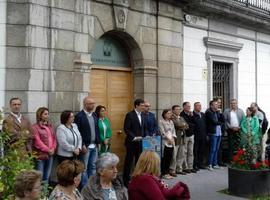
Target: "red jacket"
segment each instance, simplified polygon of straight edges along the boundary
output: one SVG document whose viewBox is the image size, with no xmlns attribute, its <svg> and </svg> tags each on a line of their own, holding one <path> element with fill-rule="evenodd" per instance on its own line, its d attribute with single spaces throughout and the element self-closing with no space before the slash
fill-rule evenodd
<svg viewBox="0 0 270 200">
<path fill-rule="evenodd" d="M 132 179 L 128 187 L 129 200 L 188 200 L 190 199 L 190 195 L 188 187 L 184 183 L 180 182 L 176 184 L 170 189 L 161 180 L 154 176 L 146 174 L 142 175 L 140 175 L 132 178 Z"/>
<path fill-rule="evenodd" d="M 34 148 L 34 149 L 37 154 L 38 159 L 41 160 L 48 159 L 49 157 L 49 155 L 48 151 L 52 149 L 53 150 L 55 151 L 57 143 L 56 140 L 56 138 L 54 130 L 51 124 L 45 125 L 38 124 L 34 124 L 32 127 L 33 134 L 34 140 L 33 144 Z"/>
</svg>

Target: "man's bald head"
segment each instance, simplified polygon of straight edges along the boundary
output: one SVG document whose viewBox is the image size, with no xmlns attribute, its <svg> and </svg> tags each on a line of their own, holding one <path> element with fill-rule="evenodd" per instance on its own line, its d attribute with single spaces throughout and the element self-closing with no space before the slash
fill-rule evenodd
<svg viewBox="0 0 270 200">
<path fill-rule="evenodd" d="M 89 96 L 88 96 L 86 97 L 85 97 L 83 101 L 84 107 L 84 109 L 88 112 L 93 112 L 95 106 L 95 102 L 93 98 Z"/>
</svg>

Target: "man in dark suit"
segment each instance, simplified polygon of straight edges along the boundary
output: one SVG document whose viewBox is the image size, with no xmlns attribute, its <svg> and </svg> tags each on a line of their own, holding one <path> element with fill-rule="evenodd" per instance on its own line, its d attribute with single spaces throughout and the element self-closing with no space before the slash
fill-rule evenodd
<svg viewBox="0 0 270 200">
<path fill-rule="evenodd" d="M 126 114 L 125 120 L 124 123 L 124 130 L 126 134 L 125 147 L 126 145 L 126 155 L 124 165 L 123 177 L 124 185 L 127 187 L 130 180 L 130 175 L 131 167 L 133 163 L 133 159 L 135 158 L 135 165 L 141 153 L 142 149 L 142 144 L 141 140 L 145 133 L 145 121 L 144 116 L 142 113 L 144 110 L 144 100 L 140 99 L 136 99 L 134 102 L 134 110 Z"/>
<path fill-rule="evenodd" d="M 201 113 L 201 103 L 199 102 L 195 102 L 194 105 L 194 109 L 193 114 L 195 123 L 195 127 L 194 148 L 194 164 L 193 162 L 194 169 L 205 169 L 207 168 L 203 166 L 204 155 L 205 153 L 206 138 L 207 134 L 206 121 L 205 115 L 202 111 Z"/>
<path fill-rule="evenodd" d="M 80 160 L 85 163 L 84 164 L 86 169 L 86 171 L 83 176 L 82 185 L 86 183 L 89 176 L 95 174 L 96 170 L 96 168 L 95 163 L 97 158 L 98 152 L 98 145 L 100 142 L 98 124 L 98 119 L 95 113 L 94 112 L 95 102 L 91 97 L 87 97 L 83 99 L 84 108 L 75 116 L 75 120 L 74 120 L 77 125 L 82 137 L 82 149 L 80 155 Z"/>
<path fill-rule="evenodd" d="M 145 120 L 145 124 L 147 128 L 147 131 L 144 136 L 152 136 L 158 134 L 158 126 L 156 118 L 154 113 L 150 112 L 150 108 L 151 106 L 149 102 L 145 102 L 144 104 L 145 104 L 144 114 Z"/>
</svg>

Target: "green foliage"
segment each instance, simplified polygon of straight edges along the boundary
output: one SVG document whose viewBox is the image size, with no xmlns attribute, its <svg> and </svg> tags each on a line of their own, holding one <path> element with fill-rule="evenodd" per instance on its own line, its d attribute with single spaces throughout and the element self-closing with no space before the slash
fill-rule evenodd
<svg viewBox="0 0 270 200">
<path fill-rule="evenodd" d="M 9 134 L 5 132 L 1 132 L 0 135 L 0 144 L 2 147 L 5 146 L 3 155 L 1 155 L 0 164 L 0 199 L 9 199 L 10 195 L 11 195 L 15 192 L 13 192 L 13 187 L 15 180 L 16 175 L 23 169 L 33 169 L 34 167 L 34 157 L 27 152 L 25 146 L 26 141 L 26 137 L 22 136 L 19 140 L 15 142 L 11 145 L 8 145 L 9 138 Z"/>
<path fill-rule="evenodd" d="M 243 148 L 238 150 L 236 155 L 234 155 L 232 160 L 231 167 L 236 169 L 253 170 L 260 170 L 267 169 L 269 166 L 268 160 L 261 162 L 256 161 L 257 157 L 257 153 L 258 151 L 255 145 L 253 145 L 253 138 L 251 134 L 249 133 L 245 139 L 244 137 L 244 143 Z"/>
</svg>

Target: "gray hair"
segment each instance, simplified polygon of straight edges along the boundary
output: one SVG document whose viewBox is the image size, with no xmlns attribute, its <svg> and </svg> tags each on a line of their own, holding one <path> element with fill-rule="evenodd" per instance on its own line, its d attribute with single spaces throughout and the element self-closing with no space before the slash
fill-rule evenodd
<svg viewBox="0 0 270 200">
<path fill-rule="evenodd" d="M 101 154 L 99 158 L 97 159 L 96 164 L 96 168 L 97 172 L 99 172 L 104 169 L 108 168 L 112 166 L 116 166 L 119 162 L 119 158 L 116 154 L 108 152 Z"/>
</svg>

